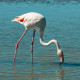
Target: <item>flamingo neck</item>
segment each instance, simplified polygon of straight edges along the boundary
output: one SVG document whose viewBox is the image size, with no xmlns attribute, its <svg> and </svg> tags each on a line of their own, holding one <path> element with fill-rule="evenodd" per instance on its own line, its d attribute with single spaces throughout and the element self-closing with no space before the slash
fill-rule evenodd
<svg viewBox="0 0 80 80">
<path fill-rule="evenodd" d="M 58 51 L 60 48 L 59 44 L 58 43 L 55 39 L 51 40 L 47 43 L 43 42 L 43 40 L 41 36 L 40 39 L 40 43 L 44 46 L 49 46 L 50 44 L 55 43 Z"/>
</svg>

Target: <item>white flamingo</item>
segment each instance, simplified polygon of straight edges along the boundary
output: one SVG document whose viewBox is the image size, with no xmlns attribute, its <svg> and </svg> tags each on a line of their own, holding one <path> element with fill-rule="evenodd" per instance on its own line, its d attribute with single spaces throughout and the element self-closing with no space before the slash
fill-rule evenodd
<svg viewBox="0 0 80 80">
<path fill-rule="evenodd" d="M 32 39 L 31 50 L 31 65 L 33 62 L 33 46 L 34 40 L 35 32 L 37 29 L 40 33 L 40 43 L 44 46 L 48 46 L 52 43 L 55 43 L 57 48 L 57 54 L 59 55 L 61 63 L 60 61 L 60 65 L 61 64 L 64 62 L 64 58 L 63 53 L 60 48 L 58 43 L 55 39 L 51 40 L 47 43 L 43 42 L 43 35 L 46 24 L 46 20 L 44 16 L 38 13 L 32 12 L 28 13 L 27 13 L 20 16 L 15 17 L 12 21 L 13 22 L 17 22 L 25 26 L 25 30 L 23 34 L 17 43 L 15 47 L 15 53 L 13 62 L 15 62 L 16 54 L 18 45 L 21 40 L 25 34 L 29 29 L 33 29 L 34 30 Z"/>
</svg>

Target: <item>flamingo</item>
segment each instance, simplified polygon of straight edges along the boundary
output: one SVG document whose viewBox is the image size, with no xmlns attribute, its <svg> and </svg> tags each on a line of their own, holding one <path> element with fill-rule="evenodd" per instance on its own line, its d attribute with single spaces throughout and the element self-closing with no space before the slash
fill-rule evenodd
<svg viewBox="0 0 80 80">
<path fill-rule="evenodd" d="M 40 33 L 40 43 L 44 46 L 48 46 L 52 43 L 55 43 L 57 48 L 57 53 L 60 58 L 60 63 L 61 65 L 64 61 L 64 57 L 63 52 L 60 48 L 59 44 L 58 44 L 57 40 L 54 39 L 49 41 L 50 42 L 46 43 L 43 41 L 43 35 L 46 25 L 46 18 L 42 15 L 38 13 L 34 12 L 28 12 L 30 13 L 26 13 L 20 16 L 15 17 L 11 22 L 17 22 L 23 25 L 24 25 L 25 29 L 25 30 L 18 42 L 16 44 L 15 49 L 15 53 L 13 61 L 14 64 L 16 56 L 18 45 L 25 34 L 29 29 L 33 29 L 34 30 L 32 39 L 31 50 L 30 48 L 31 52 L 31 64 L 33 64 L 33 46 L 34 40 L 35 32 L 37 29 Z"/>
</svg>

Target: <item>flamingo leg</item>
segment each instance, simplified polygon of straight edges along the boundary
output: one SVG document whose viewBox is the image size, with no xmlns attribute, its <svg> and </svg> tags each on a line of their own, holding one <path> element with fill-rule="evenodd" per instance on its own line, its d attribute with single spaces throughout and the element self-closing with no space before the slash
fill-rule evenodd
<svg viewBox="0 0 80 80">
<path fill-rule="evenodd" d="M 19 43 L 27 31 L 27 29 L 26 29 L 21 37 L 18 41 L 15 47 L 15 53 L 13 62 L 14 64 L 16 56 L 18 45 Z"/>
<path fill-rule="evenodd" d="M 33 46 L 35 33 L 35 30 L 34 30 L 32 39 L 31 50 L 30 48 L 31 52 L 31 64 L 33 64 Z"/>
</svg>

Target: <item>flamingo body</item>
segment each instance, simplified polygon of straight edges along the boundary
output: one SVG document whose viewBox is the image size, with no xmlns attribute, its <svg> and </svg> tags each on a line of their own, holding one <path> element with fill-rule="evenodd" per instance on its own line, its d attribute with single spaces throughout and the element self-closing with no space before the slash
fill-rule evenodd
<svg viewBox="0 0 80 80">
<path fill-rule="evenodd" d="M 24 21 L 20 21 L 18 22 L 26 27 L 24 28 L 30 29 L 39 30 L 37 31 L 43 32 L 45 28 L 46 24 L 46 20 L 44 16 L 38 13 L 32 12 L 28 13 L 27 13 L 20 16 L 20 18 L 16 18 L 20 20 L 24 19 Z M 18 17 L 19 17 L 19 16 L 18 15 Z M 16 22 L 17 22 L 17 21 L 16 20 Z"/>
<path fill-rule="evenodd" d="M 15 59 L 18 45 L 21 40 L 25 34 L 29 29 L 33 29 L 34 30 L 32 39 L 31 50 L 31 63 L 33 63 L 33 46 L 34 40 L 35 32 L 37 29 L 40 33 L 40 43 L 44 46 L 48 46 L 52 43 L 55 43 L 57 48 L 57 53 L 59 56 L 62 64 L 64 60 L 64 58 L 63 53 L 61 49 L 60 48 L 59 44 L 58 44 L 57 40 L 54 39 L 49 41 L 50 42 L 46 43 L 43 41 L 43 35 L 46 25 L 46 20 L 44 16 L 38 13 L 32 12 L 28 13 L 27 13 L 20 16 L 15 17 L 12 21 L 13 22 L 17 22 L 23 25 L 24 25 L 25 29 L 26 28 L 23 34 L 17 43 L 15 49 L 15 53 L 13 62 L 15 62 Z"/>
</svg>

